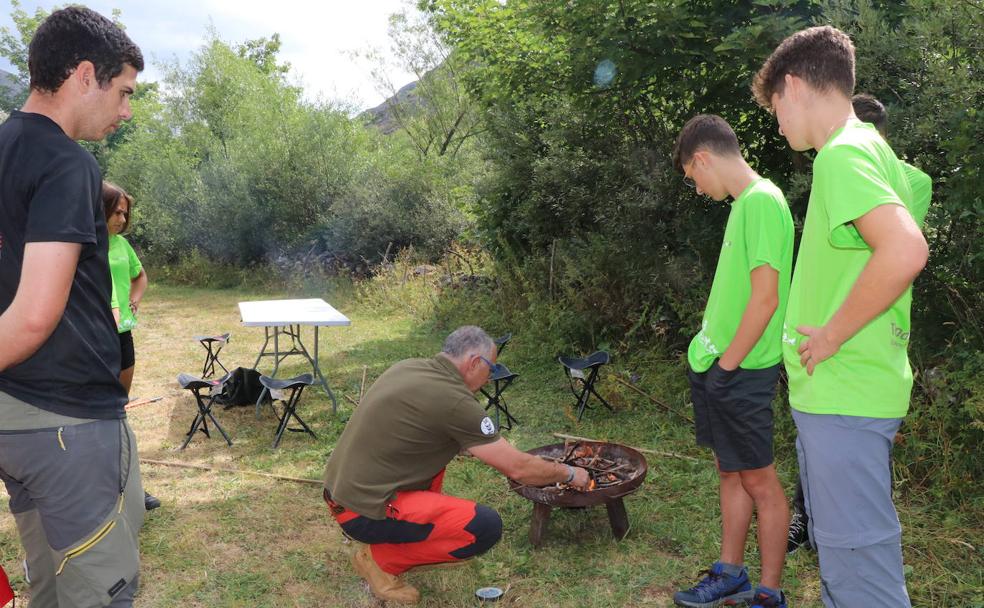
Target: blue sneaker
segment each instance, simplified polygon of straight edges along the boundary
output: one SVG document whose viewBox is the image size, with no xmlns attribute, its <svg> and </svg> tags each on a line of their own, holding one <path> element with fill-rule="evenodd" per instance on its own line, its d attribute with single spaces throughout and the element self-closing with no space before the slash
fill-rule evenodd
<svg viewBox="0 0 984 608">
<path fill-rule="evenodd" d="M 714 608 L 718 606 L 732 606 L 750 601 L 754 596 L 748 579 L 747 570 L 743 568 L 739 576 L 735 577 L 723 572 L 723 567 L 719 562 L 715 562 L 710 569 L 702 572 L 707 575 L 692 588 L 677 592 L 673 598 L 676 605 L 692 608 Z"/>
<path fill-rule="evenodd" d="M 787 608 L 786 599 L 781 590 L 778 596 L 765 591 L 761 588 L 756 588 L 753 599 L 751 601 L 750 608 Z"/>
</svg>

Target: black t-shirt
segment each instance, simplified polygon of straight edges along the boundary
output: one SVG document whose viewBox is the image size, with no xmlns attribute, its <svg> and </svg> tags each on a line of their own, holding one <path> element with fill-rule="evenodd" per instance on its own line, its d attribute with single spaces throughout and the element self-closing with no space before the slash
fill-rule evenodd
<svg viewBox="0 0 984 608">
<path fill-rule="evenodd" d="M 83 244 L 64 314 L 49 338 L 29 359 L 0 372 L 0 391 L 45 410 L 75 417 L 109 419 L 123 417 L 127 395 L 118 380 L 120 369 L 120 345 L 111 309 L 111 279 L 108 263 L 108 236 L 101 199 L 101 175 L 95 159 L 64 133 L 56 123 L 42 115 L 14 111 L 0 129 L 0 313 L 9 307 L 17 291 L 23 265 L 25 242 L 66 242 Z"/>
</svg>

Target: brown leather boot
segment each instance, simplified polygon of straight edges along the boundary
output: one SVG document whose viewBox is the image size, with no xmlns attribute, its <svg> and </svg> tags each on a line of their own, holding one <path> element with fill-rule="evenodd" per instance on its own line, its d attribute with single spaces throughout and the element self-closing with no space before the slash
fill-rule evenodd
<svg viewBox="0 0 984 608">
<path fill-rule="evenodd" d="M 411 569 L 415 572 L 425 572 L 435 570 L 453 569 L 469 565 L 471 562 L 472 558 L 468 558 L 468 559 L 445 562 L 426 564 L 415 566 Z"/>
<path fill-rule="evenodd" d="M 353 555 L 352 560 L 353 565 L 358 574 L 367 581 L 372 592 L 377 598 L 387 601 L 408 604 L 416 604 L 420 598 L 420 592 L 410 585 L 402 581 L 397 577 L 386 572 L 379 568 L 372 556 L 370 545 L 361 545 Z"/>
</svg>

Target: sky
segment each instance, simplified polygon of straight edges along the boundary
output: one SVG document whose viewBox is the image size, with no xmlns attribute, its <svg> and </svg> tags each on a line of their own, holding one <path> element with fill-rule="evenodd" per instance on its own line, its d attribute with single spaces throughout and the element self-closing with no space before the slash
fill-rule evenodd
<svg viewBox="0 0 984 608">
<path fill-rule="evenodd" d="M 373 49 L 389 57 L 388 16 L 407 7 L 405 0 L 75 0 L 109 17 L 115 7 L 122 11 L 120 18 L 131 38 L 141 48 L 147 65 L 139 80 L 152 81 L 161 79 L 160 62 L 173 63 L 175 57 L 183 63 L 202 45 L 209 27 L 214 27 L 221 39 L 232 44 L 279 33 L 282 41 L 280 60 L 292 64 L 291 81 L 304 87 L 306 98 L 313 101 L 319 99 L 347 102 L 360 109 L 372 107 L 382 102 L 390 94 L 378 91 L 370 75 L 371 62 L 354 57 L 353 53 Z M 50 12 L 53 7 L 69 4 L 71 0 L 21 0 L 21 8 L 32 14 L 38 6 Z M 411 74 L 392 67 L 386 74 L 397 88 L 416 79 Z M 9 0 L 0 0 L 0 26 L 14 30 L 11 18 L 12 7 Z M 12 71 L 8 61 L 0 57 L 0 69 Z"/>
</svg>

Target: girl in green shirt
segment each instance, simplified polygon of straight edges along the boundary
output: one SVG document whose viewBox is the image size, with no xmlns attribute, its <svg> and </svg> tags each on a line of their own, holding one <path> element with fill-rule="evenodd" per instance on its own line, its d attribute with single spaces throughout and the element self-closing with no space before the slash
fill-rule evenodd
<svg viewBox="0 0 984 608">
<path fill-rule="evenodd" d="M 113 286 L 112 305 L 114 317 L 116 319 L 121 349 L 121 370 L 119 379 L 128 395 L 132 384 L 135 362 L 135 352 L 131 330 L 137 325 L 136 314 L 148 284 L 148 277 L 133 249 L 121 233 L 128 229 L 133 200 L 122 188 L 104 180 L 102 191 L 102 196 L 108 231 L 110 235 L 108 257 Z M 161 503 L 157 498 L 145 492 L 145 507 L 149 510 L 159 507 Z"/>
</svg>

